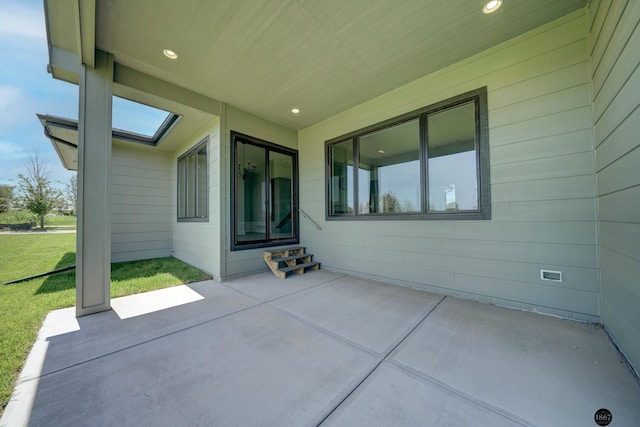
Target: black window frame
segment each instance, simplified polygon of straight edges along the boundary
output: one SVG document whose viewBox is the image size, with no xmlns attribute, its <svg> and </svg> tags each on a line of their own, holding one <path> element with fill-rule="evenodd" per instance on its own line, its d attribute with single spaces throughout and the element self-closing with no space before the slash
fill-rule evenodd
<svg viewBox="0 0 640 427">
<path fill-rule="evenodd" d="M 177 222 L 209 222 L 209 141 L 209 137 L 207 136 L 196 144 L 177 159 L 177 175 L 176 204 L 176 212 Z M 206 215 L 202 217 L 198 216 L 180 216 L 180 203 L 181 181 L 180 164 L 191 154 L 200 151 L 204 145 L 206 153 L 206 171 L 205 188 L 204 192 L 205 196 L 205 209 Z M 196 182 L 195 190 L 196 195 L 195 199 L 196 205 L 195 212 L 198 212 L 198 188 L 200 183 Z M 195 171 L 196 180 L 199 176 L 198 171 L 198 162 L 195 162 L 196 172 Z M 187 204 L 188 198 L 185 194 L 184 200 Z"/>
<path fill-rule="evenodd" d="M 490 169 L 487 95 L 486 86 L 444 100 L 413 111 L 325 141 L 325 217 L 326 221 L 373 220 L 491 220 Z M 420 184 L 421 212 L 387 213 L 358 213 L 358 168 L 353 168 L 352 185 L 353 191 L 352 198 L 354 206 L 353 213 L 332 214 L 331 209 L 330 189 L 331 181 L 331 147 L 337 144 L 352 141 L 353 149 L 353 164 L 359 164 L 359 148 L 360 138 L 368 134 L 390 128 L 415 119 L 419 119 L 420 157 Z M 429 194 L 427 161 L 428 157 L 427 117 L 430 115 L 471 101 L 475 103 L 476 133 L 475 147 L 476 153 L 476 166 L 478 189 L 478 210 L 472 211 L 429 212 L 428 207 Z"/>
</svg>

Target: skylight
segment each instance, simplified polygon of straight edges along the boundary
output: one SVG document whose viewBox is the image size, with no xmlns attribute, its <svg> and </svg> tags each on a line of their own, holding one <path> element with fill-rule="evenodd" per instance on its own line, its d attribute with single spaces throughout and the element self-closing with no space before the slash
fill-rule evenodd
<svg viewBox="0 0 640 427">
<path fill-rule="evenodd" d="M 132 139 L 140 139 L 140 142 L 147 142 L 155 145 L 177 120 L 179 117 L 172 113 L 125 99 L 114 96 L 112 107 L 112 125 L 114 132 L 124 136 L 128 136 Z"/>
</svg>

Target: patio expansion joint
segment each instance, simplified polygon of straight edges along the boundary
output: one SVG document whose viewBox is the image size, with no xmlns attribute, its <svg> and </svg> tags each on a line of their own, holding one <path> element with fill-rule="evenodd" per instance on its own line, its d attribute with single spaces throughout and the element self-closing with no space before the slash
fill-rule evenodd
<svg viewBox="0 0 640 427">
<path fill-rule="evenodd" d="M 468 394 L 461 390 L 457 389 L 446 383 L 393 359 L 400 349 L 400 344 L 399 344 L 391 350 L 381 363 L 386 362 L 407 374 L 420 381 L 428 382 L 449 393 L 457 396 L 469 402 L 474 405 L 482 407 L 487 410 L 517 423 L 523 426 L 530 427 L 536 427 L 533 424 L 509 412 L 502 408 Z M 428 318 L 426 317 L 401 341 L 403 342 L 409 339 L 419 331 L 422 327 L 426 327 L 424 321 Z M 438 306 L 449 297 L 445 295 L 431 311 L 429 314 L 435 311 Z"/>
<path fill-rule="evenodd" d="M 292 313 L 283 308 L 271 306 L 272 309 L 305 325 L 327 336 L 332 339 L 348 346 L 354 347 L 359 350 L 381 360 L 385 354 L 376 352 L 361 345 L 347 338 L 341 336 Z"/>
<path fill-rule="evenodd" d="M 23 382 L 26 382 L 36 380 L 79 366 L 89 363 L 96 360 L 114 355 L 121 352 L 125 351 L 162 339 L 202 326 L 251 309 L 257 307 L 264 305 L 264 303 L 259 303 L 210 319 L 200 322 L 151 338 L 141 341 L 131 345 L 125 346 L 109 352 L 77 362 L 67 366 L 62 367 L 28 379 Z"/>
<path fill-rule="evenodd" d="M 534 427 L 536 426 L 502 408 L 468 394 L 445 383 L 433 377 L 412 368 L 392 359 L 385 359 L 386 362 L 420 381 L 428 382 L 445 391 L 446 392 L 453 394 L 473 404 L 484 408 L 491 412 L 515 422 L 526 427 Z"/>
<path fill-rule="evenodd" d="M 230 283 L 220 282 L 220 284 L 231 290 L 235 291 L 256 301 L 259 301 L 259 305 L 261 305 L 273 302 L 294 295 L 313 289 L 323 286 L 341 279 L 348 276 L 347 274 L 342 274 L 342 275 L 306 288 L 296 290 L 292 292 L 269 299 L 261 301 L 256 297 L 233 286 L 232 282 Z"/>
<path fill-rule="evenodd" d="M 408 338 L 414 334 L 414 333 L 425 321 L 440 305 L 448 296 L 444 295 L 415 325 L 412 329 L 407 332 L 403 338 L 398 341 L 395 345 L 390 348 L 382 358 L 370 368 L 369 372 L 364 375 L 361 380 L 354 385 L 344 396 L 344 397 L 335 404 L 320 420 L 316 425 L 321 425 L 361 387 L 377 370 Z"/>
</svg>

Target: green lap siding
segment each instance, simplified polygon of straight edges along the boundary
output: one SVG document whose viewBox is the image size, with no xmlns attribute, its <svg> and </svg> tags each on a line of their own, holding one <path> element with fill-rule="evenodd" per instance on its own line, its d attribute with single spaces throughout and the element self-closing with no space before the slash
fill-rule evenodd
<svg viewBox="0 0 640 427">
<path fill-rule="evenodd" d="M 597 261 L 595 170 L 587 13 L 582 10 L 371 100 L 299 132 L 301 175 L 301 207 L 317 220 L 321 220 L 322 231 L 317 231 L 302 219 L 302 242 L 327 268 L 501 304 L 533 309 L 584 320 L 599 320 L 599 283 Z M 492 219 L 487 221 L 394 221 L 325 221 L 324 141 L 483 86 L 488 87 Z M 563 283 L 557 283 L 540 280 L 540 269 L 563 271 Z"/>
</svg>

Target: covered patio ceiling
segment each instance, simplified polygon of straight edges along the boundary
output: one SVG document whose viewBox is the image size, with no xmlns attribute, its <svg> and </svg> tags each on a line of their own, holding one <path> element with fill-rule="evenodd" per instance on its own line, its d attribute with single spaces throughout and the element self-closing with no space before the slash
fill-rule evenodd
<svg viewBox="0 0 640 427">
<path fill-rule="evenodd" d="M 211 100 L 223 102 L 295 130 L 299 130 L 444 67 L 448 66 L 585 6 L 588 0 L 569 0 L 505 1 L 498 11 L 490 15 L 482 14 L 483 0 L 408 0 L 399 2 L 386 0 L 350 1 L 271 0 L 253 1 L 220 0 L 212 1 L 105 0 L 101 1 L 45 0 L 52 73 L 57 78 L 74 82 L 74 74 L 58 66 L 61 57 L 78 55 L 84 64 L 92 64 L 94 47 L 113 54 L 116 65 L 116 82 L 114 94 L 162 108 L 162 94 L 170 91 L 164 84 L 170 84 Z M 178 56 L 174 61 L 163 56 L 163 48 L 175 51 Z M 302 111 L 296 116 L 290 110 L 295 107 Z"/>
</svg>

